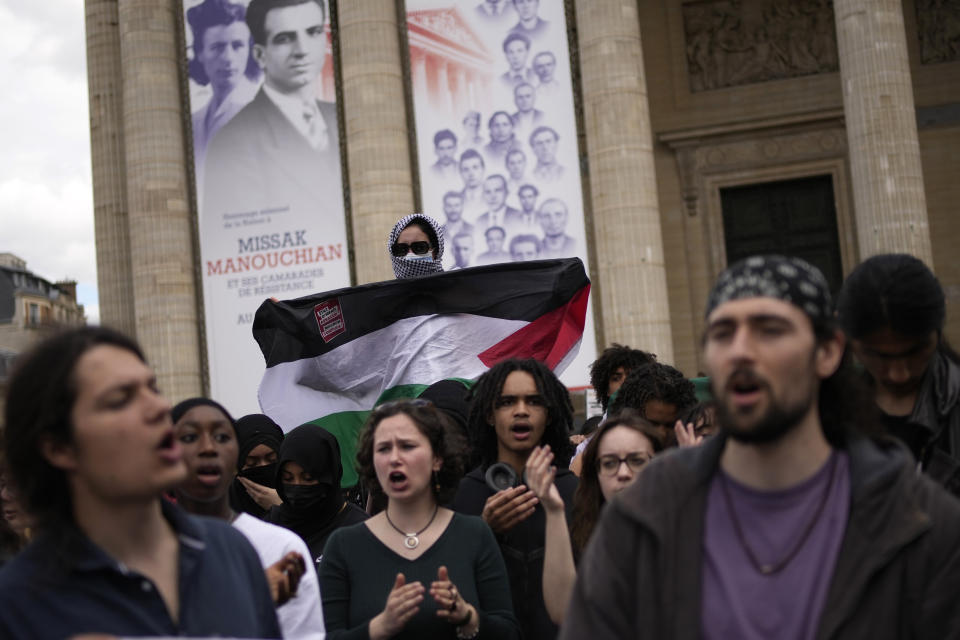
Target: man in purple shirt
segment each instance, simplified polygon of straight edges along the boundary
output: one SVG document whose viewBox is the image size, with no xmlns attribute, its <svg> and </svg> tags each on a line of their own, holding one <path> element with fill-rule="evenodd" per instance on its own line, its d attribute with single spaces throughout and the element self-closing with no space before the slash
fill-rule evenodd
<svg viewBox="0 0 960 640">
<path fill-rule="evenodd" d="M 684 449 L 650 462 L 640 479 L 609 504 L 583 558 L 560 638 L 844 638 L 950 637 L 960 633 L 960 611 L 955 602 L 960 583 L 960 503 L 915 470 L 910 454 L 894 441 L 868 438 L 877 421 L 856 376 L 843 365 L 845 338 L 835 325 L 827 282 L 818 270 L 800 259 L 757 255 L 733 265 L 721 275 L 707 300 L 703 360 L 711 377 L 721 433 L 698 447 Z"/>
</svg>

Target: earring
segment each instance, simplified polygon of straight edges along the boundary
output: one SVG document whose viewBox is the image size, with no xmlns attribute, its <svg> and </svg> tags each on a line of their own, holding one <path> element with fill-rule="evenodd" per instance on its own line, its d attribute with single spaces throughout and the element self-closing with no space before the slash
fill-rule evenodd
<svg viewBox="0 0 960 640">
<path fill-rule="evenodd" d="M 433 470 L 432 474 L 433 478 L 434 489 L 437 494 L 439 494 L 441 488 L 440 485 L 437 470 Z"/>
</svg>

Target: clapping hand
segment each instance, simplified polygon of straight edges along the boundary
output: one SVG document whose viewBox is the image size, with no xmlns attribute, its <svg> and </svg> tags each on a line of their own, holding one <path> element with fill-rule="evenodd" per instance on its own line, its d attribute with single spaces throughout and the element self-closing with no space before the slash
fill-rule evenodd
<svg viewBox="0 0 960 640">
<path fill-rule="evenodd" d="M 430 592 L 438 606 L 437 616 L 457 626 L 461 626 L 474 618 L 473 607 L 462 597 L 457 588 L 449 578 L 446 566 L 439 566 L 437 580 L 431 583 Z"/>
<path fill-rule="evenodd" d="M 280 560 L 266 568 L 265 572 L 273 601 L 278 607 L 292 598 L 296 596 L 298 585 L 306 569 L 304 558 L 299 552 L 291 551 L 284 555 Z"/>
<path fill-rule="evenodd" d="M 526 463 L 526 480 L 531 489 L 548 512 L 555 512 L 564 509 L 564 503 L 554 482 L 556 474 L 556 467 L 552 465 L 554 457 L 548 444 L 546 446 L 534 448 Z"/>
<path fill-rule="evenodd" d="M 481 515 L 482 518 L 497 535 L 510 530 L 519 523 L 533 514 L 538 500 L 534 493 L 528 490 L 526 486 L 522 485 L 516 487 L 502 490 L 487 499 Z"/>
<path fill-rule="evenodd" d="M 419 611 L 419 605 L 423 599 L 424 586 L 419 582 L 406 583 L 404 575 L 399 573 L 388 596 L 385 609 L 370 621 L 369 634 L 372 640 L 389 638 L 398 634 L 409 620 Z"/>
</svg>

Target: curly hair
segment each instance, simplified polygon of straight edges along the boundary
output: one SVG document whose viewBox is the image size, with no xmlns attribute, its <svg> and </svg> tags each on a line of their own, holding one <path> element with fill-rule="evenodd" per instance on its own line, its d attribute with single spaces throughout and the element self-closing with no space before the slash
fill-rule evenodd
<svg viewBox="0 0 960 640">
<path fill-rule="evenodd" d="M 533 377 L 538 391 L 543 397 L 547 411 L 547 424 L 540 445 L 549 445 L 554 454 L 559 467 L 566 468 L 574 450 L 568 436 L 573 426 L 573 409 L 568 390 L 545 364 L 533 359 L 509 359 L 497 364 L 482 375 L 471 390 L 468 424 L 474 458 L 471 463 L 485 468 L 498 460 L 498 441 L 496 431 L 492 424 L 493 413 L 507 377 L 515 371 L 525 372 Z"/>
<path fill-rule="evenodd" d="M 406 415 L 427 439 L 434 455 L 442 460 L 442 465 L 433 482 L 435 497 L 439 504 L 449 503 L 454 497 L 466 467 L 466 449 L 464 439 L 449 417 L 427 400 L 401 400 L 383 404 L 371 413 L 361 434 L 356 454 L 357 470 L 363 483 L 375 497 L 383 496 L 384 492 L 377 478 L 373 460 L 374 437 L 378 426 L 384 419 L 401 414 Z"/>
<path fill-rule="evenodd" d="M 669 365 L 653 362 L 634 369 L 626 378 L 610 408 L 610 412 L 617 412 L 627 408 L 635 409 L 644 418 L 644 408 L 649 400 L 658 400 L 666 404 L 673 404 L 680 412 L 697 403 L 694 384 L 686 379 L 680 371 Z"/>
<path fill-rule="evenodd" d="M 606 348 L 597 360 L 590 365 L 590 383 L 604 411 L 607 410 L 610 398 L 608 391 L 609 381 L 611 377 L 619 368 L 623 368 L 626 375 L 638 367 L 657 361 L 654 354 L 635 349 L 614 342 L 610 347 Z"/>
<path fill-rule="evenodd" d="M 656 455 L 663 450 L 664 445 L 656 428 L 633 410 L 627 409 L 609 417 L 602 423 L 589 442 L 582 455 L 583 464 L 577 488 L 574 493 L 570 532 L 575 553 L 578 557 L 585 548 L 599 519 L 601 509 L 605 502 L 599 482 L 598 452 L 600 444 L 606 434 L 616 427 L 627 427 L 638 432 L 649 440 Z"/>
</svg>

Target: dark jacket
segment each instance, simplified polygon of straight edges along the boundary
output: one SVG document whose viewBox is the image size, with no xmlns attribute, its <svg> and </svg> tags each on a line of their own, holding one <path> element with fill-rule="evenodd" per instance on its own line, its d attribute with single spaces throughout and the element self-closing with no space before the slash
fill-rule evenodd
<svg viewBox="0 0 960 640">
<path fill-rule="evenodd" d="M 907 451 L 891 440 L 874 441 L 856 437 L 846 448 L 850 462 L 851 502 L 848 522 L 816 637 L 821 638 L 931 638 L 960 637 L 960 609 L 957 605 L 960 581 L 960 503 L 928 479 L 917 475 Z M 601 638 L 696 638 L 700 637 L 702 544 L 706 498 L 725 440 L 720 435 L 695 448 L 677 450 L 652 461 L 639 480 L 622 492 L 606 509 L 580 563 L 578 578 L 560 635 L 562 639 Z"/>
<path fill-rule="evenodd" d="M 544 604 L 542 582 L 544 557 L 546 520 L 543 508 L 538 504 L 533 514 L 504 534 L 499 534 L 497 538 L 507 570 L 513 599 L 514 611 L 523 631 L 523 637 L 529 640 L 551 640 L 557 636 L 557 628 L 550 619 Z M 462 479 L 452 506 L 456 512 L 480 516 L 487 499 L 496 493 L 485 484 L 484 474 L 486 469 L 476 468 Z M 570 507 L 577 484 L 577 477 L 567 469 L 558 469 L 555 482 L 567 508 L 567 520 L 570 521 Z"/>
<path fill-rule="evenodd" d="M 960 367 L 939 351 L 934 356 L 928 368 L 907 426 L 921 430 L 925 433 L 920 450 L 917 455 L 923 470 L 935 480 L 956 496 L 960 496 Z"/>
</svg>

